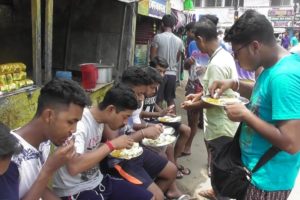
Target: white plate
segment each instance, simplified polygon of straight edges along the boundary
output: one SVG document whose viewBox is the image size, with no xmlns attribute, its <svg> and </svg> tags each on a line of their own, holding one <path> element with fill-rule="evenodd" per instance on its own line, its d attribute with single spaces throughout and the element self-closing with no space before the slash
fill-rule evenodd
<svg viewBox="0 0 300 200">
<path fill-rule="evenodd" d="M 175 133 L 175 129 L 169 126 L 163 126 L 163 133 L 161 134 L 169 135 L 173 135 Z"/>
<path fill-rule="evenodd" d="M 201 99 L 205 102 L 212 105 L 219 106 L 223 107 L 227 105 L 237 103 L 248 104 L 249 102 L 249 100 L 243 97 L 236 97 L 220 96 L 220 97 L 215 99 L 210 96 L 202 96 Z"/>
<path fill-rule="evenodd" d="M 169 116 L 166 116 L 162 117 L 158 117 L 158 121 L 162 122 L 171 123 L 181 122 L 181 116 L 174 116 L 176 117 Z"/>
<path fill-rule="evenodd" d="M 140 156 L 143 152 L 143 148 L 139 146 L 139 144 L 138 143 L 134 143 L 132 147 L 133 148 L 127 149 L 125 149 L 115 150 L 110 153 L 110 156 L 117 158 L 129 160 L 136 157 Z"/>
<path fill-rule="evenodd" d="M 154 147 L 160 147 L 168 145 L 172 143 L 176 140 L 176 137 L 171 135 L 168 135 L 162 134 L 155 140 L 154 140 L 146 138 L 143 139 L 142 142 L 144 145 Z"/>
</svg>

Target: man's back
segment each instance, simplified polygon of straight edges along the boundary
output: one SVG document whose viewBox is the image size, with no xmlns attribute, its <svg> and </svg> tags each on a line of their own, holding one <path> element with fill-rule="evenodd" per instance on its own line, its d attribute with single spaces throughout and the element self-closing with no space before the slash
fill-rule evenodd
<svg viewBox="0 0 300 200">
<path fill-rule="evenodd" d="M 153 40 L 152 45 L 153 47 L 157 48 L 157 55 L 162 57 L 166 59 L 169 65 L 168 71 L 172 71 L 176 72 L 172 75 L 176 75 L 177 67 L 177 57 L 178 53 L 183 51 L 183 45 L 182 40 L 175 35 L 171 32 L 166 31 L 166 32 L 161 33 L 156 35 Z"/>
</svg>

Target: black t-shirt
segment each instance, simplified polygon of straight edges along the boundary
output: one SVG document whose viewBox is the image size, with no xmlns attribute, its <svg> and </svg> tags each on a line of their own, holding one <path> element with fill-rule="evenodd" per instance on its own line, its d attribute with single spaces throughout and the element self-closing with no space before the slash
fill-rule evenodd
<svg viewBox="0 0 300 200">
<path fill-rule="evenodd" d="M 155 111 L 155 107 L 157 95 L 150 97 L 146 97 L 144 101 L 143 110 L 143 111 L 148 112 L 153 112 Z M 146 118 L 144 119 L 147 120 L 152 120 L 154 119 Z"/>
<path fill-rule="evenodd" d="M 0 193 L 0 199 L 3 200 L 18 200 L 19 198 L 19 173 L 17 165 L 13 162 L 11 162 L 9 166 L 7 171 L 2 175 L 0 175 L 0 188 L 1 186 Z"/>
</svg>

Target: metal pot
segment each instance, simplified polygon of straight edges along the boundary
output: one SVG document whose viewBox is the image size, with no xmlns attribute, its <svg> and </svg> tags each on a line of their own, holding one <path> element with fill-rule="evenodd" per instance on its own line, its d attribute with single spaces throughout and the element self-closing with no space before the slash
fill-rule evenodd
<svg viewBox="0 0 300 200">
<path fill-rule="evenodd" d="M 98 68 L 98 76 L 97 83 L 104 84 L 104 83 L 108 83 L 112 81 L 112 73 L 113 67 L 111 66 L 103 65 L 99 64 L 97 68 Z"/>
</svg>

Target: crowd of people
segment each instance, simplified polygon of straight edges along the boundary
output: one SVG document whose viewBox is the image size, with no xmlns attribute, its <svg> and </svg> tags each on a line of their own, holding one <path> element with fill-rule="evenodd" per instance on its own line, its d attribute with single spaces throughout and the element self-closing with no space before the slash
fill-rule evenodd
<svg viewBox="0 0 300 200">
<path fill-rule="evenodd" d="M 95 105 L 90 105 L 90 99 L 78 83 L 64 79 L 53 79 L 41 88 L 36 112 L 32 120 L 18 129 L 9 130 L 4 124 L 0 124 L 0 199 L 31 199 L 126 200 L 158 200 L 169 199 L 188 200 L 193 199 L 177 187 L 176 180 L 191 173 L 189 167 L 179 164 L 178 157 L 191 155 L 192 144 L 200 120 L 208 156 L 208 176 L 216 176 L 211 166 L 220 151 L 231 142 L 239 126 L 241 127 L 239 142 L 242 163 L 250 172 L 263 154 L 273 145 L 281 150 L 265 164 L 253 173 L 243 200 L 286 200 L 294 186 L 300 165 L 300 135 L 296 133 L 300 128 L 300 72 L 300 56 L 278 45 L 271 24 L 265 16 L 253 10 L 248 10 L 223 34 L 217 30 L 218 18 L 213 15 L 205 15 L 197 22 L 191 22 L 185 27 L 189 42 L 185 57 L 184 68 L 190 73 L 186 88 L 186 99 L 176 108 L 175 103 L 176 82 L 181 58 L 185 50 L 183 42 L 172 32 L 176 20 L 170 15 L 165 15 L 162 19 L 162 32 L 155 36 L 151 45 L 149 67 L 128 67 L 105 95 L 103 101 Z M 179 123 L 165 124 L 175 129 L 176 141 L 163 147 L 149 147 L 141 143 L 143 139 L 157 139 L 165 129 L 157 118 L 167 116 L 176 116 L 176 109 L 183 109 L 187 110 L 188 124 Z M 200 98 L 206 95 L 217 99 L 223 96 L 236 96 L 240 94 L 249 99 L 249 104 L 234 103 L 223 106 L 213 106 Z M 116 158 L 109 155 L 112 151 L 131 148 L 135 143 L 139 143 L 143 151 L 139 156 L 127 160 Z M 229 199 L 213 183 L 211 189 L 201 191 L 199 195 L 209 199 Z"/>
</svg>

